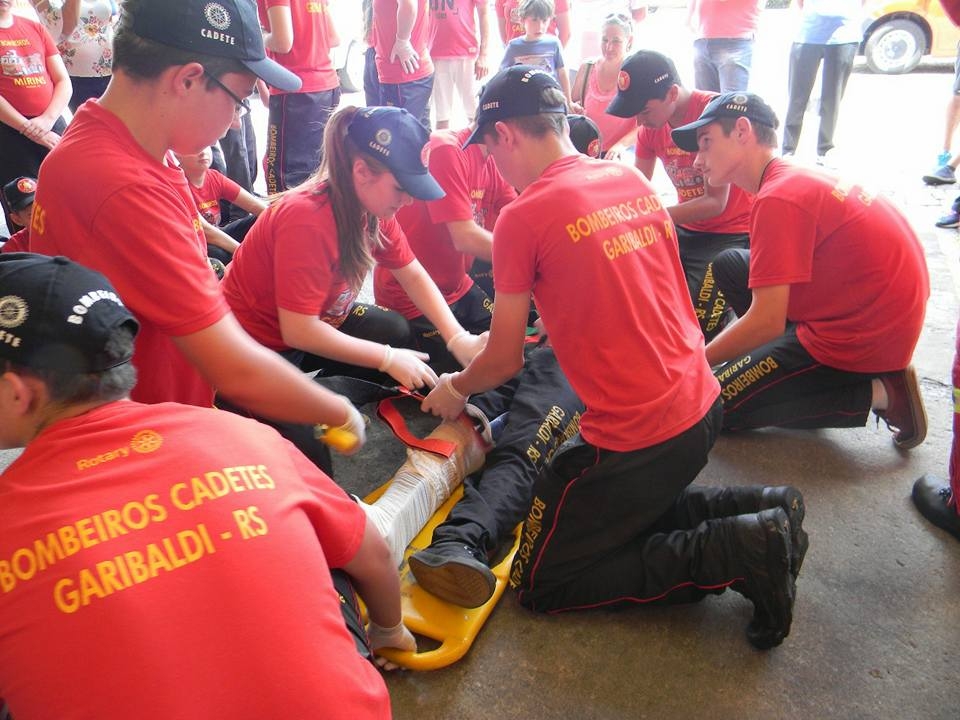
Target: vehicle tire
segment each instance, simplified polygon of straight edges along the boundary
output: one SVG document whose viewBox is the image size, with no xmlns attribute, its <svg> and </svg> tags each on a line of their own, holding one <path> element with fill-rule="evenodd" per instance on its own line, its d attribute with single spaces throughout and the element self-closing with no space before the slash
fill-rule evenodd
<svg viewBox="0 0 960 720">
<path fill-rule="evenodd" d="M 900 74 L 909 72 L 916 68 L 927 49 L 926 35 L 922 27 L 916 23 L 905 19 L 893 19 L 875 28 L 868 38 L 864 48 L 866 62 L 871 71 L 882 74 Z"/>
<path fill-rule="evenodd" d="M 363 91 L 364 58 L 365 50 L 364 44 L 356 40 L 351 40 L 346 53 L 344 65 L 337 70 L 342 93 L 355 93 Z"/>
</svg>

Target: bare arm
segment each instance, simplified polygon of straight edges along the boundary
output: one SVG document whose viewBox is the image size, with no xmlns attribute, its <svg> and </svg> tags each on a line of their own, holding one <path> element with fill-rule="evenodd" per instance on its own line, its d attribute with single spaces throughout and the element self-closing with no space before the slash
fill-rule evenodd
<svg viewBox="0 0 960 720">
<path fill-rule="evenodd" d="M 72 84 L 61 56 L 57 54 L 46 58 L 47 71 L 54 85 L 54 91 L 50 102 L 40 117 L 34 119 L 34 123 L 43 118 L 46 129 L 50 129 L 66 108 L 72 95 Z"/>
<path fill-rule="evenodd" d="M 386 349 L 382 344 L 351 336 L 324 322 L 317 315 L 307 315 L 279 308 L 277 309 L 282 340 L 289 346 L 334 360 L 368 368 L 378 368 L 384 360 Z"/>
<path fill-rule="evenodd" d="M 264 34 L 264 46 L 270 51 L 281 54 L 288 53 L 292 49 L 294 38 L 291 12 L 289 7 L 277 6 L 269 8 L 267 12 L 270 26 L 269 31 Z"/>
<path fill-rule="evenodd" d="M 357 592 L 364 601 L 371 621 L 383 627 L 392 627 L 401 622 L 400 588 L 399 574 L 393 563 L 388 546 L 372 522 L 367 522 L 360 547 L 354 557 L 342 569 L 349 574 Z"/>
<path fill-rule="evenodd" d="M 436 327 L 444 341 L 448 342 L 456 335 L 465 331 L 453 315 L 443 296 L 432 279 L 417 260 L 401 268 L 391 271 L 404 290 L 407 295 L 428 320 Z"/>
<path fill-rule="evenodd" d="M 80 7 L 80 0 L 64 0 L 62 10 L 62 38 L 68 38 L 79 25 Z"/>
<path fill-rule="evenodd" d="M 571 35 L 570 20 L 568 11 L 555 15 L 558 37 L 562 46 L 566 47 Z"/>
<path fill-rule="evenodd" d="M 475 78 L 479 80 L 486 76 L 489 71 L 488 56 L 488 51 L 490 32 L 489 6 L 486 0 L 482 0 L 476 4 L 479 35 L 479 51 L 477 59 L 475 63 Z"/>
<path fill-rule="evenodd" d="M 720 215 L 726 207 L 730 191 L 730 185 L 714 186 L 704 181 L 706 191 L 704 195 L 688 201 L 679 203 L 667 208 L 675 224 L 679 225 L 706 220 Z"/>
<path fill-rule="evenodd" d="M 507 20 L 502 13 L 497 13 L 498 28 L 502 43 L 505 45 L 507 44 L 509 40 L 507 30 Z"/>
<path fill-rule="evenodd" d="M 207 243 L 233 254 L 239 246 L 239 243 L 218 227 L 213 225 L 200 215 L 201 226 Z"/>
<path fill-rule="evenodd" d="M 272 351 L 260 345 L 247 335 L 232 314 L 228 314 L 214 324 L 195 333 L 172 338 L 175 345 L 212 385 L 228 399 L 258 415 L 289 422 L 310 424 L 323 423 L 338 426 L 348 423 L 351 419 L 342 398 L 314 383 L 291 364 Z"/>
<path fill-rule="evenodd" d="M 237 198 L 231 203 L 245 211 L 257 216 L 267 209 L 267 203 L 260 198 L 241 188 Z"/>
<path fill-rule="evenodd" d="M 451 237 L 454 247 L 459 251 L 481 259 L 488 262 L 492 262 L 492 247 L 493 237 L 491 232 L 485 229 L 472 220 L 446 222 L 446 225 Z"/>
<path fill-rule="evenodd" d="M 651 180 L 656 166 L 657 158 L 647 158 L 636 156 L 635 159 L 635 167 L 649 180 Z"/>
<path fill-rule="evenodd" d="M 706 356 L 711 367 L 733 359 L 751 351 L 782 334 L 786 327 L 790 285 L 779 285 L 753 289 L 751 306 L 744 316 L 736 320 L 726 328 L 711 342 L 706 346 Z"/>
<path fill-rule="evenodd" d="M 418 9 L 416 0 L 398 0 L 397 15 L 397 37 L 409 40 L 418 14 Z"/>
</svg>

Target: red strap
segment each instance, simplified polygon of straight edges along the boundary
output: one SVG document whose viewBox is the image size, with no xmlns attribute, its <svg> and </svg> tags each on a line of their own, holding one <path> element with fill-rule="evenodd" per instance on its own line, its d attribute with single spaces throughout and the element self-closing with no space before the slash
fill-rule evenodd
<svg viewBox="0 0 960 720">
<path fill-rule="evenodd" d="M 396 405 L 397 398 L 386 398 L 378 403 L 378 414 L 390 428 L 396 437 L 407 446 L 441 455 L 446 458 L 450 458 L 457 449 L 457 443 L 450 441 L 431 438 L 419 438 L 411 432 Z M 412 397 L 419 400 L 423 399 L 422 395 L 400 388 L 400 395 Z"/>
</svg>

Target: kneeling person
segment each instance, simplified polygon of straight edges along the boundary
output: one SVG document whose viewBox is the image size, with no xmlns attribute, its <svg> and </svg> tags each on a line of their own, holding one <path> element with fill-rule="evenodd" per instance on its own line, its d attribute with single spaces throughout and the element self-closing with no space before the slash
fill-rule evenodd
<svg viewBox="0 0 960 720">
<path fill-rule="evenodd" d="M 751 249 L 727 249 L 714 260 L 714 277 L 739 318 L 706 346 L 707 358 L 711 365 L 727 364 L 716 373 L 723 389 L 725 429 L 734 430 L 770 426 L 805 428 L 864 426 L 871 408 L 895 430 L 894 443 L 905 450 L 920 444 L 926 435 L 926 416 L 911 358 L 921 331 L 929 292 L 929 278 L 922 247 L 905 217 L 887 200 L 857 185 L 816 170 L 803 168 L 776 157 L 778 119 L 768 105 L 755 94 L 728 93 L 713 99 L 696 121 L 672 131 L 674 142 L 686 151 L 698 151 L 696 163 L 712 185 L 732 184 L 755 196 L 750 218 Z"/>
<path fill-rule="evenodd" d="M 747 637 L 761 649 L 779 644 L 790 631 L 795 590 L 794 580 L 807 543 L 800 527 L 802 500 L 792 488 L 698 488 L 690 485 L 703 466 L 721 425 L 719 387 L 706 361 L 702 336 L 687 295 L 674 226 L 649 183 L 636 169 L 579 155 L 569 141 L 563 94 L 553 77 L 536 68 L 521 65 L 499 72 L 483 90 L 473 142 L 483 142 L 506 180 L 519 189 L 519 198 L 503 209 L 494 231 L 494 260 L 497 297 L 488 344 L 462 372 L 442 376 L 422 406 L 448 419 L 460 415 L 467 395 L 498 386 L 521 368 L 527 313 L 532 292 L 562 370 L 586 408 L 578 433 L 557 451 L 538 477 L 510 578 L 523 605 L 543 612 L 659 601 L 689 601 L 731 586 L 748 594 L 756 609 Z M 593 228 L 585 218 L 601 212 L 612 221 L 604 228 Z M 589 291 L 572 297 L 578 287 Z"/>
</svg>

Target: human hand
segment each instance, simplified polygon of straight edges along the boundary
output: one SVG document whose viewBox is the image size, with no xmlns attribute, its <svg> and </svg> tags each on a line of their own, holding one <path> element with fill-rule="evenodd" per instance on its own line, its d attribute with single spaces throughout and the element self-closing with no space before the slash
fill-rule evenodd
<svg viewBox="0 0 960 720">
<path fill-rule="evenodd" d="M 452 385 L 452 381 L 459 373 L 441 375 L 435 387 L 421 403 L 421 411 L 429 412 L 446 420 L 455 420 L 463 411 L 468 397 L 462 394 Z"/>
<path fill-rule="evenodd" d="M 54 148 L 60 143 L 61 137 L 58 133 L 51 130 L 44 133 L 38 140 L 34 141 L 52 150 Z"/>
<path fill-rule="evenodd" d="M 371 621 L 367 629 L 368 639 L 375 656 L 375 663 L 380 667 L 386 670 L 394 670 L 399 666 L 376 654 L 376 651 L 384 647 L 397 649 L 410 652 L 416 652 L 417 648 L 416 641 L 413 635 L 404 625 L 402 621 L 392 628 L 384 628 Z"/>
<path fill-rule="evenodd" d="M 437 383 L 436 373 L 424 362 L 430 358 L 428 354 L 404 348 L 394 348 L 385 344 L 385 353 L 382 361 L 378 369 L 388 374 L 402 385 L 412 390 L 425 386 L 432 387 Z"/>
<path fill-rule="evenodd" d="M 585 112 L 583 105 L 572 100 L 569 104 L 569 108 L 568 113 L 571 114 L 583 115 Z"/>
<path fill-rule="evenodd" d="M 451 338 L 446 345 L 447 350 L 451 353 L 462 367 L 466 367 L 471 361 L 486 345 L 489 334 L 489 332 L 485 332 L 479 335 L 474 335 L 465 330 L 462 330 Z"/>
<path fill-rule="evenodd" d="M 49 131 L 51 130 L 57 118 L 49 118 L 44 115 L 40 115 L 35 117 L 28 119 L 21 129 L 21 134 L 36 142 L 40 142 L 40 138 Z"/>
<path fill-rule="evenodd" d="M 539 317 L 534 321 L 533 326 L 536 330 L 540 338 L 540 342 L 548 347 L 551 347 L 548 334 L 542 319 Z"/>
<path fill-rule="evenodd" d="M 490 70 L 487 57 L 483 51 L 478 56 L 475 62 L 475 79 L 479 81 L 486 77 Z"/>
<path fill-rule="evenodd" d="M 316 438 L 344 455 L 352 455 L 359 451 L 366 441 L 366 422 L 363 416 L 345 396 L 337 395 L 342 401 L 347 414 L 347 420 L 340 425 L 332 427 L 326 424 L 319 424 L 314 426 L 314 434 Z"/>
<path fill-rule="evenodd" d="M 399 62 L 404 73 L 411 74 L 417 70 L 419 66 L 419 57 L 409 38 L 403 38 L 397 37 L 389 58 L 391 62 Z"/>
</svg>

